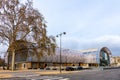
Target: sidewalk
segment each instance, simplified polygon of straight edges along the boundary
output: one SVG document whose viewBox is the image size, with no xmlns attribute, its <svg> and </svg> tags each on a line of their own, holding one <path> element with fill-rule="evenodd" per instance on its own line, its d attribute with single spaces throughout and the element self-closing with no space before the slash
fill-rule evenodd
<svg viewBox="0 0 120 80">
<path fill-rule="evenodd" d="M 57 70 L 58 71 L 52 70 L 54 71 L 49 71 L 37 72 L 35 73 L 42 75 L 56 75 L 54 74 L 58 75 L 56 74 L 67 74 L 81 72 L 79 71 L 61 71 L 62 72 L 60 73 L 61 72 Z"/>
<path fill-rule="evenodd" d="M 34 76 L 47 75 L 52 75 L 63 74 L 67 74 L 81 72 L 79 71 L 62 71 L 61 74 L 59 70 L 17 70 L 13 71 L 9 70 L 0 70 L 0 78 L 5 78 L 18 77 L 29 77 Z"/>
<path fill-rule="evenodd" d="M 0 74 L 0 78 L 9 78 L 14 77 L 10 74 Z"/>
</svg>

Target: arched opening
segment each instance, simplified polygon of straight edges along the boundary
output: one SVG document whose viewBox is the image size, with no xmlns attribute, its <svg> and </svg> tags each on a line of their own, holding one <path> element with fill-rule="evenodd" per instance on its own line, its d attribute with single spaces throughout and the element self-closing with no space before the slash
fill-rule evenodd
<svg viewBox="0 0 120 80">
<path fill-rule="evenodd" d="M 110 58 L 111 52 L 107 47 L 103 47 L 100 51 L 100 66 L 109 66 L 110 64 Z"/>
</svg>

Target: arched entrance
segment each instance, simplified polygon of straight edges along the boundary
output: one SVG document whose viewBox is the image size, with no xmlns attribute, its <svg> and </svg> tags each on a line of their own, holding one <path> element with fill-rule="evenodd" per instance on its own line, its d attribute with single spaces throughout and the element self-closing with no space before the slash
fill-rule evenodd
<svg viewBox="0 0 120 80">
<path fill-rule="evenodd" d="M 110 64 L 110 55 L 112 54 L 110 50 L 106 47 L 103 47 L 100 51 L 100 66 L 109 66 Z"/>
</svg>

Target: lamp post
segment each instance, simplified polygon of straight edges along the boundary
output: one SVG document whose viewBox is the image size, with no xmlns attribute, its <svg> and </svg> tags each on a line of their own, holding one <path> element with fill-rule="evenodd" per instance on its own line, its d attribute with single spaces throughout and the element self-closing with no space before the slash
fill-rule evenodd
<svg viewBox="0 0 120 80">
<path fill-rule="evenodd" d="M 62 63 L 61 56 L 61 46 L 62 48 L 61 39 L 62 35 L 65 35 L 66 33 L 67 32 L 62 32 L 64 33 L 61 33 L 57 35 L 56 36 L 56 37 L 60 37 L 60 74 L 61 72 L 61 61 Z"/>
</svg>

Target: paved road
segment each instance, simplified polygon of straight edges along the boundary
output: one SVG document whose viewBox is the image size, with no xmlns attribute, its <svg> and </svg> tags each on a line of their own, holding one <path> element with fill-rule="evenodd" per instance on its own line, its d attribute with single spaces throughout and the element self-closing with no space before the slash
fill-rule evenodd
<svg viewBox="0 0 120 80">
<path fill-rule="evenodd" d="M 67 74 L 63 75 L 65 74 L 58 75 L 56 76 L 63 77 L 68 77 L 69 79 L 70 80 L 120 80 L 120 69 L 111 69 L 107 70 L 98 70 L 94 71 L 96 70 L 85 71 L 77 73 L 71 74 Z"/>
<path fill-rule="evenodd" d="M 4 79 L 0 79 L 1 80 L 120 80 L 120 69 L 110 69 L 108 70 L 88 70 L 75 73 L 65 74 L 50 75 L 42 76 L 36 76 L 38 75 L 34 76 L 30 76 L 24 77 L 14 78 Z"/>
</svg>

